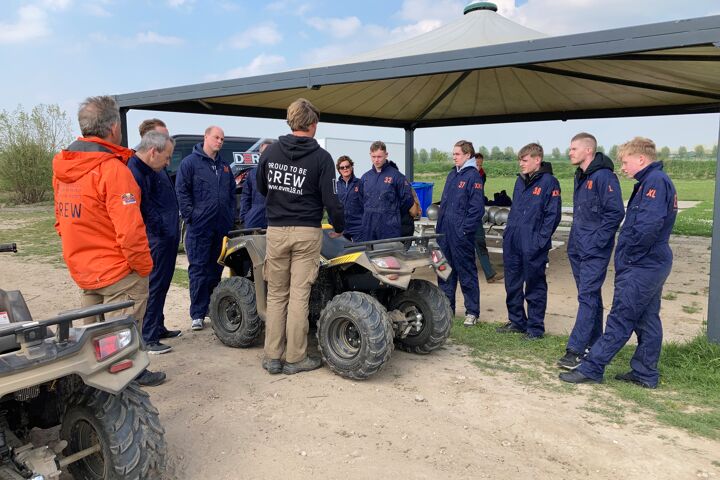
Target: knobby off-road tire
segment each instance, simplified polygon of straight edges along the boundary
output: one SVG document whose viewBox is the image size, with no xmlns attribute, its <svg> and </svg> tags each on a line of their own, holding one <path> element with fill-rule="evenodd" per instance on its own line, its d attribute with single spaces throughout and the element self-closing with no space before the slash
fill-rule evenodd
<svg viewBox="0 0 720 480">
<path fill-rule="evenodd" d="M 320 352 L 324 361 L 333 372 L 341 376 L 358 380 L 365 379 L 379 371 L 390 358 L 393 350 L 393 329 L 385 308 L 374 298 L 367 294 L 359 292 L 345 292 L 334 297 L 321 312 L 316 333 Z"/>
<path fill-rule="evenodd" d="M 75 480 L 159 480 L 165 468 L 166 443 L 164 437 L 165 432 L 159 421 L 158 411 L 152 406 L 148 394 L 143 391 L 133 382 L 117 396 L 89 387 L 84 387 L 72 395 L 68 400 L 62 420 L 61 437 L 69 442 L 63 453 L 67 456 L 99 443 L 102 448 L 99 452 L 68 465 L 69 470 Z"/>
<path fill-rule="evenodd" d="M 214 332 L 223 344 L 233 347 L 247 348 L 253 345 L 257 339 L 261 331 L 262 322 L 256 310 L 256 301 L 254 284 L 248 278 L 232 277 L 221 281 L 214 290 L 210 300 L 209 314 Z"/>
<path fill-rule="evenodd" d="M 422 315 L 422 328 L 418 331 L 414 329 L 403 339 L 398 339 L 399 347 L 409 352 L 420 354 L 427 354 L 443 345 L 449 336 L 452 323 L 452 313 L 448 300 L 442 291 L 435 285 L 425 280 L 411 280 L 407 290 L 401 292 L 391 298 L 388 310 L 399 310 L 404 313 L 416 311 Z"/>
</svg>

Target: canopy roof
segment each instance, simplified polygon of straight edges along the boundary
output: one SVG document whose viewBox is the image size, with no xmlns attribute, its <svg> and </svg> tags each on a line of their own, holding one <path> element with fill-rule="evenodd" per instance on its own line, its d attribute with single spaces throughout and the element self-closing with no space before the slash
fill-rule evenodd
<svg viewBox="0 0 720 480">
<path fill-rule="evenodd" d="M 424 34 L 400 42 L 387 45 L 375 50 L 336 61 L 312 65 L 316 67 L 365 62 L 447 51 L 479 47 L 542 38 L 546 35 L 513 22 L 498 14 L 496 5 L 489 2 L 473 2 L 464 8 L 464 15 L 456 20 Z"/>
<path fill-rule="evenodd" d="M 720 111 L 720 16 L 715 16 L 549 38 L 505 19 L 491 9 L 472 10 L 457 21 L 416 38 L 335 63 L 280 73 L 117 95 L 121 108 L 285 119 L 287 105 L 300 96 L 312 101 L 322 113 L 322 122 L 329 122 L 413 128 L 452 125 L 621 116 L 711 112 Z"/>
</svg>

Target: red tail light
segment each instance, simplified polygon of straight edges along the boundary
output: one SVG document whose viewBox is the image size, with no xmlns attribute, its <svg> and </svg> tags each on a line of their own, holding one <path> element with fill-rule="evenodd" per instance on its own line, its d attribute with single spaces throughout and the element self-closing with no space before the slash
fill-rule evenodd
<svg viewBox="0 0 720 480">
<path fill-rule="evenodd" d="M 431 254 L 433 263 L 439 263 L 444 260 L 444 256 L 440 250 L 432 250 Z"/>
<path fill-rule="evenodd" d="M 127 347 L 132 342 L 132 332 L 128 329 L 124 329 L 101 337 L 95 338 L 93 342 L 97 361 L 102 361 L 112 356 Z"/>
</svg>

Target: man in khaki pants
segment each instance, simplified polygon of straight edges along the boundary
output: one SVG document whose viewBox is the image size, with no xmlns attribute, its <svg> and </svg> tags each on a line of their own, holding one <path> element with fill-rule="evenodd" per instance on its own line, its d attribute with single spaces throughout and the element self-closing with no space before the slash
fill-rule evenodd
<svg viewBox="0 0 720 480">
<path fill-rule="evenodd" d="M 344 213 L 336 192 L 333 159 L 314 139 L 320 112 L 308 101 L 301 98 L 292 103 L 287 109 L 287 121 L 292 133 L 281 137 L 263 152 L 256 174 L 258 191 L 266 196 L 266 211 L 268 224 L 265 275 L 268 285 L 265 345 L 262 367 L 272 374 L 282 373 L 289 374 L 313 370 L 321 366 L 321 359 L 306 356 L 310 289 L 318 273 L 322 235 L 321 224 L 324 207 L 335 221 L 333 237 L 340 237 L 344 228 Z"/>
</svg>

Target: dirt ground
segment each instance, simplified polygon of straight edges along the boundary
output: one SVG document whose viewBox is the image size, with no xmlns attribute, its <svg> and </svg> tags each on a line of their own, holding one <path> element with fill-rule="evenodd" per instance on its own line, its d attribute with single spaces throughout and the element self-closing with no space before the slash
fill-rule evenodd
<svg viewBox="0 0 720 480">
<path fill-rule="evenodd" d="M 603 394 L 600 387 L 581 386 L 573 393 L 529 385 L 511 374 L 486 372 L 473 365 L 466 348 L 451 344 L 427 357 L 397 351 L 385 369 L 367 382 L 352 382 L 334 375 L 326 368 L 296 376 L 270 375 L 260 368 L 261 348 L 233 349 L 221 345 L 209 327 L 199 333 L 189 331 L 188 291 L 172 286 L 165 311 L 168 327 L 184 329 L 184 336 L 167 342 L 174 347 L 172 353 L 152 358 L 152 369 L 166 371 L 169 381 L 149 390 L 167 433 L 168 453 L 167 479 L 316 479 L 333 478 L 366 479 L 398 477 L 424 479 L 510 478 L 561 479 L 647 479 L 720 478 L 720 442 L 690 436 L 682 431 L 662 426 L 647 416 L 630 417 L 621 425 L 587 409 L 590 399 Z M 673 292 L 677 299 L 662 302 L 666 339 L 689 339 L 696 335 L 706 315 L 710 239 L 675 237 L 672 242 L 676 262 L 665 292 Z M 0 289 L 22 289 L 34 318 L 43 318 L 78 305 L 77 289 L 64 268 L 4 256 L 0 260 Z M 576 293 L 563 247 L 552 252 L 548 274 L 550 294 L 547 324 L 549 332 L 568 332 L 574 320 Z M 482 320 L 504 322 L 504 286 L 481 283 Z M 606 284 L 604 300 L 609 307 L 612 297 L 612 271 Z M 548 373 L 548 383 L 558 381 Z"/>
</svg>

